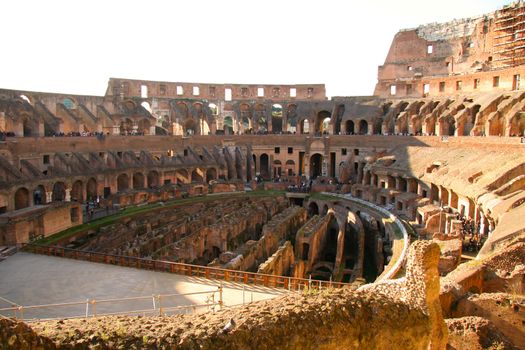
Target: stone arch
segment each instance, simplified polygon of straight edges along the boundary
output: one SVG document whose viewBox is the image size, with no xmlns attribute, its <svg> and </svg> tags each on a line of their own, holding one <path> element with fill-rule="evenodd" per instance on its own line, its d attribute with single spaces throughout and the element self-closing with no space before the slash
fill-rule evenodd
<svg viewBox="0 0 525 350">
<path fill-rule="evenodd" d="M 189 116 L 189 109 L 186 103 L 181 101 L 178 101 L 175 106 L 176 106 L 176 110 L 178 115 L 179 115 L 180 119 L 184 120 L 188 118 Z"/>
<path fill-rule="evenodd" d="M 133 189 L 144 189 L 145 187 L 145 178 L 142 172 L 137 172 L 133 174 L 132 179 L 132 185 Z"/>
<path fill-rule="evenodd" d="M 310 121 L 306 118 L 304 119 L 302 119 L 299 124 L 299 133 L 302 134 L 309 134 L 310 132 Z"/>
<path fill-rule="evenodd" d="M 16 190 L 14 197 L 14 202 L 15 210 L 17 210 L 25 208 L 30 206 L 30 201 L 28 188 L 22 187 Z"/>
<path fill-rule="evenodd" d="M 344 130 L 345 134 L 350 135 L 354 134 L 354 127 L 355 129 L 354 122 L 351 120 L 347 120 L 345 123 L 345 125 Z"/>
<path fill-rule="evenodd" d="M 57 182 L 53 185 L 52 196 L 52 201 L 64 201 L 66 196 L 66 186 L 64 182 Z"/>
<path fill-rule="evenodd" d="M 458 195 L 451 189 L 450 192 L 450 207 L 455 209 L 459 209 L 458 205 L 459 199 Z"/>
<path fill-rule="evenodd" d="M 448 116 L 439 119 L 439 123 L 440 133 L 441 136 L 454 136 L 456 131 L 455 120 L 452 116 Z"/>
<path fill-rule="evenodd" d="M 260 167 L 260 174 L 262 178 L 267 180 L 270 179 L 270 165 L 269 158 L 268 154 L 264 153 L 260 155 L 260 163 L 259 161 Z"/>
<path fill-rule="evenodd" d="M 212 180 L 216 180 L 217 178 L 217 172 L 215 168 L 208 168 L 206 171 L 206 181 L 208 182 Z"/>
<path fill-rule="evenodd" d="M 123 174 L 118 175 L 117 180 L 117 190 L 118 192 L 125 191 L 129 189 L 129 178 L 127 174 L 123 173 Z"/>
<path fill-rule="evenodd" d="M 71 199 L 72 201 L 76 201 L 81 203 L 84 202 L 83 187 L 83 182 L 80 180 L 78 180 L 73 183 L 71 191 Z"/>
<path fill-rule="evenodd" d="M 190 183 L 191 179 L 190 178 L 187 170 L 185 169 L 178 169 L 175 173 L 177 179 L 177 183 L 178 182 L 185 184 Z"/>
<path fill-rule="evenodd" d="M 158 187 L 160 183 L 159 174 L 157 171 L 153 170 L 147 173 L 147 187 L 150 188 Z"/>
<path fill-rule="evenodd" d="M 317 133 L 329 133 L 331 114 L 329 111 L 323 110 L 318 112 L 315 120 L 314 127 L 314 132 Z"/>
<path fill-rule="evenodd" d="M 46 190 L 44 186 L 42 185 L 38 185 L 33 192 L 33 201 L 34 205 L 39 205 L 46 204 L 47 200 L 46 195 Z"/>
<path fill-rule="evenodd" d="M 359 123 L 359 132 L 357 132 L 361 135 L 367 135 L 368 133 L 368 122 L 365 120 L 360 120 Z"/>
<path fill-rule="evenodd" d="M 313 217 L 315 215 L 319 215 L 319 208 L 317 204 L 317 203 L 312 201 L 312 202 L 309 203 L 308 208 L 308 215 L 309 217 Z"/>
<path fill-rule="evenodd" d="M 318 153 L 316 153 L 311 156 L 310 161 L 310 175 L 312 179 L 314 179 L 319 176 L 322 176 L 323 156 Z"/>
<path fill-rule="evenodd" d="M 188 135 L 186 136 L 197 134 L 198 132 L 198 127 L 195 121 L 191 118 L 186 118 L 183 124 L 183 131 L 184 135 Z"/>
<path fill-rule="evenodd" d="M 94 178 L 92 177 L 87 181 L 86 186 L 86 194 L 87 200 L 93 200 L 97 198 L 98 196 L 97 184 L 97 180 Z"/>
<path fill-rule="evenodd" d="M 205 180 L 204 179 L 202 175 L 202 171 L 198 168 L 197 168 L 193 170 L 191 174 L 191 182 L 197 182 L 201 183 Z"/>
<path fill-rule="evenodd" d="M 279 133 L 283 131 L 283 109 L 282 105 L 278 104 L 273 104 L 272 107 L 272 114 L 271 112 L 272 118 L 271 122 L 272 124 L 272 132 L 275 133 Z"/>
<path fill-rule="evenodd" d="M 322 207 L 321 214 L 322 216 L 327 215 L 327 214 L 329 210 L 329 208 L 327 204 L 326 204 Z"/>
<path fill-rule="evenodd" d="M 286 163 L 286 175 L 290 176 L 294 176 L 296 174 L 295 163 L 293 160 L 287 160 Z"/>
<path fill-rule="evenodd" d="M 133 131 L 133 121 L 129 118 L 123 118 L 125 119 L 121 120 L 120 127 L 120 134 L 123 135 L 128 135 L 132 133 Z"/>
<path fill-rule="evenodd" d="M 286 119 L 286 127 L 287 131 L 294 133 L 296 132 L 297 126 L 297 105 L 295 104 L 290 104 L 287 106 Z"/>
<path fill-rule="evenodd" d="M 261 132 L 265 132 L 268 130 L 268 126 L 266 114 L 266 108 L 263 104 L 259 103 L 254 106 L 254 116 L 253 114 L 254 122 L 254 127 L 258 129 L 257 130 Z"/>
<path fill-rule="evenodd" d="M 525 136 L 525 116 L 523 116 L 523 112 L 518 112 L 510 119 L 508 124 L 506 128 L 507 128 L 508 132 L 508 136 Z"/>
<path fill-rule="evenodd" d="M 137 128 L 137 132 L 143 134 L 147 135 L 150 134 L 150 129 L 151 125 L 150 121 L 144 118 L 138 121 Z"/>
<path fill-rule="evenodd" d="M 233 118 L 230 116 L 226 116 L 224 119 L 224 130 L 225 134 L 229 135 L 233 135 L 234 133 L 233 122 Z"/>
<path fill-rule="evenodd" d="M 23 119 L 23 136 L 26 137 L 31 137 L 38 136 L 38 123 L 32 119 L 27 116 Z"/>
</svg>

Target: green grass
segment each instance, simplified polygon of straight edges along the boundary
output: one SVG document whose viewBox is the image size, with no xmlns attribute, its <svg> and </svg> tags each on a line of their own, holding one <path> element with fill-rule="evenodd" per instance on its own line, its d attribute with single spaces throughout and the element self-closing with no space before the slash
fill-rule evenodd
<svg viewBox="0 0 525 350">
<path fill-rule="evenodd" d="M 252 197 L 275 197 L 284 195 L 285 191 L 268 190 L 270 191 L 258 190 L 253 192 L 224 194 L 211 196 L 192 197 L 183 199 L 172 200 L 164 203 L 164 205 L 157 203 L 147 205 L 130 207 L 122 210 L 119 213 L 101 218 L 93 221 L 76 226 L 70 228 L 34 242 L 34 243 L 44 245 L 50 245 L 68 237 L 70 237 L 80 232 L 87 230 L 95 229 L 112 224 L 125 217 L 131 217 L 156 210 L 162 208 L 168 208 L 188 204 L 214 201 L 226 198 L 239 197 L 237 196 Z"/>
</svg>

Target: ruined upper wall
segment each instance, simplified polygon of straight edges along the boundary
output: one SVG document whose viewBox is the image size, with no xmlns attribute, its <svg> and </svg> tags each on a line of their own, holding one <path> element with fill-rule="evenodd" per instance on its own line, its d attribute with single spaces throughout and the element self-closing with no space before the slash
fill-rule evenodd
<svg viewBox="0 0 525 350">
<path fill-rule="evenodd" d="M 378 81 L 374 94 L 378 96 L 412 97 L 435 96 L 460 93 L 465 91 L 520 90 L 520 79 L 519 74 L 523 75 L 523 69 L 516 73 L 515 69 L 523 68 L 525 61 L 525 22 L 522 18 L 525 14 L 525 7 L 521 1 L 497 11 L 481 16 L 457 20 L 445 23 L 433 23 L 399 31 L 395 36 L 384 64 L 378 68 Z"/>
<path fill-rule="evenodd" d="M 164 82 L 114 78 L 110 78 L 106 92 L 106 96 L 171 98 L 196 98 L 214 100 L 272 100 L 276 101 L 289 100 L 326 100 L 325 84 L 276 85 L 254 84 L 221 84 L 199 83 L 177 82 Z"/>
</svg>

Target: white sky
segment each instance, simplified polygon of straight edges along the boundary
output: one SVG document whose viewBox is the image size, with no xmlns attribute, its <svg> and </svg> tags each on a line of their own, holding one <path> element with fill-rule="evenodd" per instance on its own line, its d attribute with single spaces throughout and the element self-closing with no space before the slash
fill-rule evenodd
<svg viewBox="0 0 525 350">
<path fill-rule="evenodd" d="M 314 1 L 270 0 L 163 0 L 103 0 L 81 1 L 5 0 L 0 3 L 0 44 L 0 88 L 93 95 L 104 95 L 109 77 L 188 82 L 285 84 L 326 83 L 328 96 L 371 95 L 377 78 L 377 66 L 383 63 L 393 37 L 398 30 L 432 22 L 441 22 L 488 13 L 508 4 L 511 0 L 318 0 Z"/>
</svg>

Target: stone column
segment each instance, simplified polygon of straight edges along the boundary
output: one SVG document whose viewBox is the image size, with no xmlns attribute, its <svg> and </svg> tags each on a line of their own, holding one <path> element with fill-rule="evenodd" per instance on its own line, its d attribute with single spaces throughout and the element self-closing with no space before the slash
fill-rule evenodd
<svg viewBox="0 0 525 350">
<path fill-rule="evenodd" d="M 65 193 L 65 201 L 70 202 L 71 200 L 71 190 L 70 188 L 66 188 Z"/>
<path fill-rule="evenodd" d="M 46 203 L 51 203 L 52 201 L 52 192 L 47 192 L 45 193 L 46 197 Z"/>
</svg>

